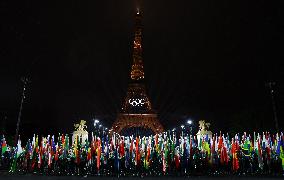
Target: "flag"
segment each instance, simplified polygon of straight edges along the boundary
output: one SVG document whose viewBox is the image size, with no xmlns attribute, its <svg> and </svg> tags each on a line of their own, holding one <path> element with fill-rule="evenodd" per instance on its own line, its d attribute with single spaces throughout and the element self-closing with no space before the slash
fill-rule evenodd
<svg viewBox="0 0 284 180">
<path fill-rule="evenodd" d="M 49 145 L 48 156 L 48 164 L 49 168 L 51 168 L 52 160 L 51 148 Z"/>
<path fill-rule="evenodd" d="M 232 146 L 231 150 L 232 156 L 232 167 L 233 171 L 237 171 L 239 168 L 239 163 L 237 155 L 237 151 L 236 142 L 235 143 L 234 139 L 232 139 Z"/>
<path fill-rule="evenodd" d="M 146 169 L 150 168 L 149 167 L 150 159 L 151 143 L 151 139 L 148 139 L 147 145 L 147 149 L 145 153 L 145 157 L 146 155 L 145 159 L 145 163 L 144 164 Z"/>
<path fill-rule="evenodd" d="M 87 153 L 87 161 L 90 162 L 92 157 L 91 148 L 89 146 Z"/>
<path fill-rule="evenodd" d="M 61 136 L 61 148 L 64 149 L 65 147 L 65 137 L 63 133 Z"/>
<path fill-rule="evenodd" d="M 63 158 L 66 158 L 69 150 L 69 139 L 68 134 L 66 134 L 64 140 L 63 156 Z"/>
<path fill-rule="evenodd" d="M 210 157 L 211 152 L 210 151 L 210 146 L 208 142 L 206 141 L 205 140 L 202 144 L 202 149 L 204 150 L 208 157 Z"/>
<path fill-rule="evenodd" d="M 122 136 L 119 142 L 119 152 L 120 158 L 124 157 L 125 155 L 125 153 L 124 140 Z"/>
<path fill-rule="evenodd" d="M 209 163 L 213 164 L 211 163 L 213 163 L 213 159 L 215 152 L 215 137 L 214 134 L 211 140 L 211 155 L 209 161 Z"/>
<path fill-rule="evenodd" d="M 56 145 L 54 139 L 54 135 L 52 135 L 51 144 L 51 156 L 53 157 L 55 153 L 56 149 Z"/>
<path fill-rule="evenodd" d="M 282 170 L 284 170 L 284 153 L 283 146 L 281 146 L 280 149 L 280 157 L 282 161 Z"/>
<path fill-rule="evenodd" d="M 35 140 L 36 142 L 35 134 L 34 134 L 32 142 L 32 148 L 35 149 Z"/>
<path fill-rule="evenodd" d="M 59 147 L 58 143 L 57 143 L 55 151 L 55 156 L 54 157 L 55 161 L 57 161 L 59 157 Z"/>
<path fill-rule="evenodd" d="M 17 146 L 14 150 L 14 154 L 12 158 L 12 161 L 11 166 L 9 172 L 15 172 L 16 171 L 17 159 Z"/>
<path fill-rule="evenodd" d="M 27 159 L 31 159 L 30 158 L 32 154 L 32 148 L 30 143 L 30 139 L 29 138 L 25 148 L 25 156 L 26 154 L 25 158 Z"/>
<path fill-rule="evenodd" d="M 106 143 L 104 152 L 105 154 L 106 159 L 105 162 L 106 164 L 108 157 L 109 159 L 109 143 L 108 136 L 106 136 L 106 139 L 105 143 Z"/>
<path fill-rule="evenodd" d="M 168 168 L 168 162 L 169 150 L 168 152 L 169 148 L 168 150 L 169 146 L 168 148 L 169 144 L 169 139 L 168 139 L 164 141 L 164 146 L 163 153 L 164 151 L 163 156 L 164 156 L 163 163 L 163 169 L 165 173 L 167 166 Z"/>
<path fill-rule="evenodd" d="M 135 152 L 136 150 L 135 155 L 135 164 L 138 165 L 140 164 L 140 157 L 139 144 L 139 140 L 140 142 L 138 135 L 136 138 L 136 143 Z"/>
<path fill-rule="evenodd" d="M 250 152 L 251 149 L 250 148 L 251 144 L 250 143 L 249 137 L 247 137 L 244 142 L 242 149 L 243 149 L 243 152 L 246 158 L 249 158 L 251 153 Z"/>
<path fill-rule="evenodd" d="M 165 154 L 166 153 L 162 152 L 162 168 L 164 175 L 166 172 L 166 165 Z"/>
<path fill-rule="evenodd" d="M 158 138 L 159 135 L 157 133 L 155 136 L 155 140 L 154 147 L 155 147 L 157 152 L 158 152 L 158 140 L 159 136 Z"/>
<path fill-rule="evenodd" d="M 76 136 L 75 139 L 74 149 L 75 163 L 79 165 L 80 163 L 80 147 L 79 140 L 79 136 Z"/>
<path fill-rule="evenodd" d="M 176 169 L 179 169 L 180 165 L 180 160 L 179 147 L 177 147 L 176 146 L 175 151 L 174 155 L 175 153 L 174 159 L 175 161 Z"/>
<path fill-rule="evenodd" d="M 17 145 L 16 156 L 17 159 L 22 153 L 23 151 L 21 144 L 20 135 L 19 137 Z"/>
<path fill-rule="evenodd" d="M 114 166 L 117 171 L 119 171 L 119 162 L 118 155 L 117 146 L 114 151 L 114 155 L 115 159 L 114 162 Z"/>
<path fill-rule="evenodd" d="M 222 148 L 224 144 L 223 143 L 223 135 L 222 137 L 220 132 L 220 134 L 218 144 L 218 150 L 220 154 L 221 148 Z"/>
<path fill-rule="evenodd" d="M 133 138 L 132 136 L 130 140 L 131 142 L 129 152 L 130 154 L 130 158 L 134 157 L 133 156 L 133 152 L 134 146 L 133 148 L 134 144 L 133 146 L 134 142 Z"/>
<path fill-rule="evenodd" d="M 15 149 L 14 150 L 14 154 L 12 160 L 11 166 L 9 172 L 15 172 L 17 167 L 17 161 L 18 157 L 22 154 L 23 151 L 22 150 L 20 136 L 19 136 L 17 145 Z"/>
<path fill-rule="evenodd" d="M 96 149 L 97 157 L 97 169 L 99 170 L 100 169 L 100 165 L 101 151 L 101 143 L 100 138 L 98 138 L 97 143 L 97 151 Z"/>
<path fill-rule="evenodd" d="M 3 155 L 7 150 L 7 146 L 4 135 L 3 136 L 2 141 L 1 145 L 2 143 L 1 147 L 2 151 L 1 149 L 1 155 Z"/>
<path fill-rule="evenodd" d="M 39 148 L 38 157 L 38 168 L 40 168 L 42 163 L 42 147 Z"/>
<path fill-rule="evenodd" d="M 258 138 L 258 142 L 257 146 L 258 146 L 257 152 L 258 158 L 258 162 L 260 169 L 263 169 L 263 162 L 262 153 L 262 149 L 260 144 L 261 140 L 260 135 Z"/>
<path fill-rule="evenodd" d="M 221 153 L 220 151 L 221 155 L 220 160 L 221 164 L 223 164 L 227 165 L 228 163 L 228 157 L 227 150 L 225 146 L 224 145 L 221 149 Z"/>
</svg>

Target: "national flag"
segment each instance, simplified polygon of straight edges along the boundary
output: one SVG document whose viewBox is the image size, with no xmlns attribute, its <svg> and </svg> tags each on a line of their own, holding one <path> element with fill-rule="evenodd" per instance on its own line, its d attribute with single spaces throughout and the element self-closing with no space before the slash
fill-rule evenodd
<svg viewBox="0 0 284 180">
<path fill-rule="evenodd" d="M 91 161 L 92 157 L 91 148 L 89 146 L 87 153 L 87 160 L 88 162 Z"/>
<path fill-rule="evenodd" d="M 38 157 L 38 168 L 40 168 L 42 163 L 42 147 L 39 148 Z"/>
<path fill-rule="evenodd" d="M 120 158 L 124 157 L 125 155 L 125 145 L 123 137 L 122 136 L 119 142 L 119 154 Z"/>
<path fill-rule="evenodd" d="M 118 156 L 117 146 L 114 151 L 114 159 L 115 157 L 114 162 L 114 166 L 117 171 L 119 171 L 120 166 L 119 165 L 119 159 L 118 158 L 119 154 Z"/>
<path fill-rule="evenodd" d="M 151 139 L 148 139 L 148 142 L 146 143 L 147 145 L 147 149 L 145 153 L 145 160 L 144 164 L 146 169 L 150 168 L 149 167 L 150 160 L 151 150 Z"/>
<path fill-rule="evenodd" d="M 179 169 L 180 165 L 180 160 L 179 147 L 176 147 L 175 150 L 174 155 L 174 159 L 176 167 L 176 169 Z"/>
<path fill-rule="evenodd" d="M 2 151 L 1 149 L 1 154 L 2 156 L 7 150 L 7 146 L 6 141 L 4 135 L 3 136 L 2 141 L 1 145 L 2 143 L 1 147 Z M 1 156 L 0 157 L 1 159 Z"/>
<path fill-rule="evenodd" d="M 215 135 L 213 135 L 211 142 L 211 155 L 209 161 L 209 163 L 213 164 L 211 163 L 213 163 L 213 159 L 215 152 L 215 143 L 216 145 L 215 140 Z"/>
<path fill-rule="evenodd" d="M 101 142 L 100 138 L 98 138 L 97 143 L 97 151 L 96 149 L 97 157 L 97 169 L 99 170 L 100 169 L 100 165 L 101 153 Z"/>
<path fill-rule="evenodd" d="M 57 161 L 59 157 L 59 147 L 58 143 L 57 143 L 55 151 L 54 160 Z"/>
<path fill-rule="evenodd" d="M 20 135 L 19 137 L 17 145 L 16 156 L 17 159 L 22 153 L 23 151 L 21 144 Z"/>
<path fill-rule="evenodd" d="M 260 169 L 263 169 L 263 161 L 262 152 L 261 143 L 261 139 L 259 135 L 258 140 L 258 144 L 257 145 L 258 147 L 257 152 L 258 158 L 258 162 Z"/>
<path fill-rule="evenodd" d="M 169 140 L 170 139 L 166 138 L 168 140 L 165 140 L 164 145 L 164 150 L 163 148 L 164 156 L 164 163 L 163 161 L 164 165 L 163 163 L 164 168 L 167 168 L 168 166 L 169 151 L 169 146 L 168 148 L 169 144 Z"/>
<path fill-rule="evenodd" d="M 239 168 L 239 163 L 237 153 L 236 141 L 235 143 L 234 139 L 232 139 L 232 146 L 231 150 L 232 156 L 232 167 L 233 171 L 237 171 Z"/>
<path fill-rule="evenodd" d="M 223 146 L 224 145 L 223 140 L 223 135 L 222 137 L 220 132 L 220 134 L 218 144 L 218 151 L 220 154 L 221 149 Z"/>
<path fill-rule="evenodd" d="M 136 165 L 140 164 L 140 157 L 139 142 L 140 140 L 138 136 L 137 135 L 136 140 L 135 144 L 136 142 L 135 149 L 135 163 Z"/>
<path fill-rule="evenodd" d="M 76 136 L 75 139 L 74 149 L 75 163 L 79 165 L 80 163 L 80 147 L 79 140 L 79 136 Z"/>
<path fill-rule="evenodd" d="M 206 141 L 205 140 L 202 144 L 202 148 L 205 153 L 206 153 L 209 158 L 211 154 L 210 146 L 208 142 Z"/>
<path fill-rule="evenodd" d="M 282 145 L 280 148 L 280 157 L 282 161 L 282 169 L 284 172 L 284 150 Z"/>
<path fill-rule="evenodd" d="M 130 157 L 131 159 L 133 156 L 134 142 L 133 136 L 131 136 L 130 140 L 131 142 L 129 151 Z"/>
<path fill-rule="evenodd" d="M 165 154 L 166 153 L 162 152 L 162 168 L 164 175 L 166 172 L 166 159 Z"/>
<path fill-rule="evenodd" d="M 65 147 L 65 137 L 63 133 L 61 136 L 61 141 L 62 145 L 61 146 L 63 150 Z"/>
<path fill-rule="evenodd" d="M 51 167 L 52 161 L 51 148 L 52 147 L 49 147 L 48 152 L 48 165 L 50 169 Z"/>
</svg>

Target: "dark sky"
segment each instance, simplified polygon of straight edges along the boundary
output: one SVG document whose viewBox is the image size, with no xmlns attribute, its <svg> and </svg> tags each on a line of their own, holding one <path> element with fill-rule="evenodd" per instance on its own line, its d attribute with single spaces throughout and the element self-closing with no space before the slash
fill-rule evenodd
<svg viewBox="0 0 284 180">
<path fill-rule="evenodd" d="M 213 131 L 238 129 L 247 131 L 273 130 L 274 126 L 271 100 L 264 82 L 275 81 L 275 98 L 280 126 L 283 131 L 284 103 L 283 67 L 284 17 L 283 4 L 278 1 L 243 1 L 215 0 L 205 1 L 181 0 L 177 1 L 161 0 L 146 0 L 140 5 L 143 12 L 143 48 L 147 91 L 154 107 L 158 111 L 161 122 L 168 129 L 183 123 L 188 117 L 196 121 L 203 119 L 211 122 Z M 82 118 L 90 123 L 92 118 L 99 118 L 105 126 L 110 127 L 116 116 L 126 92 L 131 61 L 134 19 L 136 4 L 134 0 L 78 1 L 18 1 L 2 0 L 0 6 L 1 21 L 0 94 L 1 127 L 6 127 L 7 134 L 15 133 L 17 114 L 19 110 L 22 87 L 20 76 L 27 76 L 31 78 L 24 105 L 20 134 L 64 132 L 73 131 L 73 123 Z"/>
</svg>

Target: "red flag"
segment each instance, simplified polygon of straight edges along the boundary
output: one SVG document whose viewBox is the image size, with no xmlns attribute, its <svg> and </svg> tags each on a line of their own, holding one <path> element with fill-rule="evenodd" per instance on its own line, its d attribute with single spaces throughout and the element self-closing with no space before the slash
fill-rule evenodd
<svg viewBox="0 0 284 180">
<path fill-rule="evenodd" d="M 237 171 L 239 168 L 239 164 L 237 154 L 237 144 L 233 139 L 232 141 L 232 146 L 231 150 L 232 154 L 232 161 L 233 159 L 232 165 L 233 171 Z"/>
<path fill-rule="evenodd" d="M 133 146 L 133 141 L 135 140 L 131 139 L 130 152 L 130 156 L 132 156 Z"/>
<path fill-rule="evenodd" d="M 135 157 L 136 165 L 140 164 L 140 155 L 139 142 L 139 137 L 136 137 L 136 152 Z"/>
<path fill-rule="evenodd" d="M 146 161 L 149 162 L 150 154 L 150 145 L 148 144 L 147 148 Z"/>
<path fill-rule="evenodd" d="M 218 150 L 220 151 L 223 146 L 223 138 L 220 133 L 218 144 Z"/>
<path fill-rule="evenodd" d="M 40 169 L 42 162 L 42 149 L 41 146 L 38 154 L 38 168 Z"/>
<path fill-rule="evenodd" d="M 221 151 L 221 162 L 223 162 L 226 166 L 228 163 L 228 155 L 226 147 L 223 146 L 222 150 Z"/>
<path fill-rule="evenodd" d="M 100 165 L 101 151 L 101 143 L 100 139 L 98 139 L 97 144 L 97 168 L 99 171 Z"/>
<path fill-rule="evenodd" d="M 63 133 L 61 139 L 62 146 L 64 149 L 65 145 L 65 137 Z"/>
<path fill-rule="evenodd" d="M 175 155 L 174 159 L 175 159 L 176 168 L 178 169 L 180 165 L 180 160 L 178 155 Z"/>
<path fill-rule="evenodd" d="M 120 157 L 124 157 L 125 153 L 124 142 L 123 138 L 121 136 L 121 140 L 119 146 L 119 151 Z"/>
<path fill-rule="evenodd" d="M 59 155 L 58 152 L 59 154 L 58 150 L 59 152 L 58 146 L 57 144 L 56 149 L 55 156 L 54 157 L 55 161 L 57 161 L 59 157 Z"/>
<path fill-rule="evenodd" d="M 87 156 L 87 161 L 90 161 L 92 156 L 91 148 L 89 146 Z"/>
</svg>

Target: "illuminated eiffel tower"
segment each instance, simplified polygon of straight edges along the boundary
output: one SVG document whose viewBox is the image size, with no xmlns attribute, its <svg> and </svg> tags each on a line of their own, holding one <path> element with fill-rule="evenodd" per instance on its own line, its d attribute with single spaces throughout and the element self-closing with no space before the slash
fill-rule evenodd
<svg viewBox="0 0 284 180">
<path fill-rule="evenodd" d="M 136 128 L 137 129 L 141 129 L 150 130 L 152 134 L 159 133 L 163 131 L 163 127 L 160 123 L 158 119 L 157 113 L 152 109 L 151 103 L 148 96 L 147 97 L 144 81 L 144 71 L 142 53 L 142 26 L 141 21 L 142 17 L 140 12 L 138 10 L 135 16 L 135 31 L 133 45 L 133 63 L 131 67 L 130 80 L 130 84 L 129 82 L 127 94 L 123 103 L 121 111 L 118 115 L 117 118 L 112 127 L 112 130 L 117 133 L 122 133 L 123 135 L 124 130 Z"/>
</svg>

